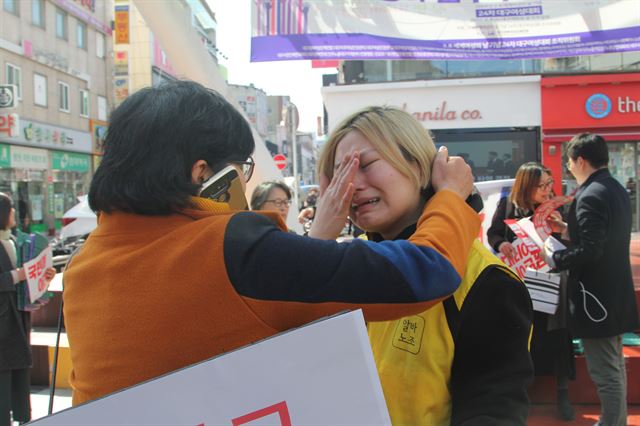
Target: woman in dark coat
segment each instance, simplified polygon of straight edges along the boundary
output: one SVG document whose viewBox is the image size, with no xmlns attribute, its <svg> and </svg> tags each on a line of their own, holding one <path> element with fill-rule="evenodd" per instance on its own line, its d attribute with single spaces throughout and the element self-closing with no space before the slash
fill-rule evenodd
<svg viewBox="0 0 640 426">
<path fill-rule="evenodd" d="M 534 312 L 533 331 L 531 346 L 531 354 L 534 362 L 535 372 L 538 376 L 555 374 L 557 378 L 557 397 L 558 417 L 564 420 L 572 420 L 575 415 L 568 396 L 568 378 L 575 378 L 575 370 L 572 340 L 567 328 L 566 322 L 563 318 L 566 312 L 563 308 L 559 308 L 557 313 L 553 316 L 540 312 Z M 510 196 L 500 199 L 490 227 L 487 232 L 488 242 L 495 251 L 509 257 L 516 255 L 512 242 L 517 238 L 509 227 L 504 223 L 504 219 L 519 219 L 531 216 L 539 205 L 553 196 L 552 189 L 554 181 L 549 170 L 544 166 L 534 161 L 521 165 L 517 172 Z"/>
<path fill-rule="evenodd" d="M 15 226 L 15 212 L 11 198 L 4 193 L 0 193 L 0 345 L 0 425 L 11 425 L 11 411 L 14 420 L 21 423 L 29 421 L 31 417 L 30 413 L 29 388 L 30 383 L 29 370 L 32 360 L 29 340 L 30 320 L 29 313 L 17 310 L 16 284 L 25 279 L 25 274 L 23 268 L 18 268 L 17 243 L 10 230 Z"/>
</svg>

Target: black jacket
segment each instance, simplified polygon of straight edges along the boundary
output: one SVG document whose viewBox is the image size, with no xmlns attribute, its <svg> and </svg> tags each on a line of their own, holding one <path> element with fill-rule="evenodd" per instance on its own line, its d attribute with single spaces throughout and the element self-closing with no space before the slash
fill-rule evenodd
<svg viewBox="0 0 640 426">
<path fill-rule="evenodd" d="M 532 215 L 533 211 L 526 211 L 517 207 L 509 201 L 507 195 L 499 200 L 496 210 L 492 219 L 491 225 L 487 232 L 487 240 L 496 253 L 500 245 L 505 241 L 511 243 L 516 239 L 516 235 L 513 232 L 504 222 L 505 219 L 520 219 Z"/>
<path fill-rule="evenodd" d="M 32 362 L 32 358 L 29 341 L 30 320 L 30 316 L 28 312 L 18 311 L 17 307 L 16 292 L 11 273 L 13 267 L 10 259 L 4 248 L 4 246 L 0 245 L 0 371 L 4 370 L 21 369 L 30 367 Z"/>
<path fill-rule="evenodd" d="M 570 328 L 575 337 L 608 337 L 634 330 L 639 324 L 630 264 L 629 248 L 630 244 L 631 220 L 630 199 L 624 187 L 609 173 L 608 169 L 600 169 L 593 173 L 580 187 L 570 208 L 568 219 L 568 230 L 572 246 L 553 255 L 558 270 L 569 270 Z"/>
</svg>

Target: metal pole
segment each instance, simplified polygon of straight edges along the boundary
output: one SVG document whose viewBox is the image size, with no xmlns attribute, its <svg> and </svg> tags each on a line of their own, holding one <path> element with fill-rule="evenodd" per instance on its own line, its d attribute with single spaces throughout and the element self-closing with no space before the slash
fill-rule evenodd
<svg viewBox="0 0 640 426">
<path fill-rule="evenodd" d="M 296 205 L 296 209 L 299 209 L 299 192 L 298 161 L 298 154 L 296 138 L 296 132 L 297 124 L 296 119 L 297 114 L 296 107 L 293 103 L 289 102 L 288 107 L 288 113 L 289 119 L 288 121 L 290 138 L 292 146 L 292 159 L 293 165 L 292 169 L 294 178 L 294 191 L 296 195 L 295 199 Z"/>
</svg>

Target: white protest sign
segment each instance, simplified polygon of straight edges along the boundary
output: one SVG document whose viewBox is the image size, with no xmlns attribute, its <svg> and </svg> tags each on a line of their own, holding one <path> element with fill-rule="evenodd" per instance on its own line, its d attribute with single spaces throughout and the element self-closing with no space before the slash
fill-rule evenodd
<svg viewBox="0 0 640 426">
<path fill-rule="evenodd" d="M 530 245 L 526 243 L 522 239 L 518 238 L 511 243 L 514 247 L 516 253 L 513 257 L 508 257 L 501 253 L 496 254 L 500 259 L 502 261 L 514 271 L 522 278 L 524 278 L 527 268 L 539 270 L 545 272 L 549 270 L 548 265 L 537 254 L 541 251 L 538 249 L 532 252 Z"/>
<path fill-rule="evenodd" d="M 38 256 L 31 260 L 24 263 L 23 265 L 29 290 L 29 299 L 32 304 L 46 292 L 49 284 L 45 278 L 45 274 L 48 269 L 52 267 L 52 251 L 51 247 L 46 247 Z"/>
<path fill-rule="evenodd" d="M 201 426 L 224 425 L 237 426 L 265 424 L 286 426 L 295 425 L 387 425 L 391 424 L 370 346 L 363 317 L 361 311 L 354 311 L 325 319 L 135 386 L 83 405 L 57 413 L 32 423 L 39 426 L 52 425 L 184 425 Z"/>
</svg>

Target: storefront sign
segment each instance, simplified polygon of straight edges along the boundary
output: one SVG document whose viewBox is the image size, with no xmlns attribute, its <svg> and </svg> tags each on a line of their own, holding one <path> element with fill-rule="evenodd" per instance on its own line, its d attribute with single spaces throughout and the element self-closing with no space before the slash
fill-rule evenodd
<svg viewBox="0 0 640 426">
<path fill-rule="evenodd" d="M 11 166 L 10 145 L 0 144 L 0 168 L 10 168 Z"/>
<path fill-rule="evenodd" d="M 115 44 L 129 44 L 129 5 L 116 5 L 115 8 Z"/>
<path fill-rule="evenodd" d="M 18 146 L 12 146 L 10 150 L 11 158 L 11 167 L 14 168 L 30 169 L 47 170 L 49 164 L 47 152 L 46 150 L 30 148 Z"/>
<path fill-rule="evenodd" d="M 465 109 L 461 111 L 448 108 L 447 101 L 442 101 L 442 103 L 432 111 L 414 112 L 408 111 L 419 121 L 454 121 L 459 119 L 464 120 L 482 120 L 482 113 L 477 109 Z M 406 102 L 403 106 L 403 110 L 407 110 Z"/>
<path fill-rule="evenodd" d="M 18 114 L 14 113 L 0 113 L 0 134 L 4 134 L 7 138 L 8 137 L 12 138 L 18 135 L 19 131 L 20 122 Z"/>
<path fill-rule="evenodd" d="M 564 57 L 640 50 L 640 17 L 637 0 L 573 0 L 569 1 L 547 0 L 502 0 L 498 1 L 444 0 L 342 1 L 317 0 L 313 1 L 253 1 L 251 17 L 252 26 L 251 61 L 304 60 L 357 60 L 442 59 L 483 60 Z"/>
<path fill-rule="evenodd" d="M 93 145 L 93 154 L 103 154 L 104 150 L 104 139 L 105 139 L 108 126 L 107 122 L 96 120 L 90 120 L 90 127 Z"/>
<path fill-rule="evenodd" d="M 542 118 L 544 130 L 563 129 L 587 129 L 613 127 L 617 128 L 628 127 L 638 127 L 640 122 L 640 74 L 624 74 L 558 77 L 542 78 Z"/>
<path fill-rule="evenodd" d="M 127 51 L 116 51 L 114 59 L 114 75 L 119 76 L 127 76 L 129 72 L 129 68 L 128 53 Z"/>
<path fill-rule="evenodd" d="M 86 172 L 90 171 L 90 157 L 89 155 L 65 152 L 52 151 L 52 169 L 55 170 L 65 171 Z"/>
<path fill-rule="evenodd" d="M 91 153 L 91 135 L 87 132 L 83 132 L 71 129 L 49 125 L 28 120 L 21 120 L 20 125 L 21 131 L 15 140 L 29 145 L 41 147 L 63 149 L 79 152 Z"/>
<path fill-rule="evenodd" d="M 107 35 L 111 35 L 112 33 L 110 26 L 102 22 L 90 13 L 83 9 L 76 2 L 83 4 L 87 2 L 94 2 L 94 0 L 52 0 L 54 4 L 66 11 L 72 15 L 89 24 L 99 31 Z"/>
<path fill-rule="evenodd" d="M 331 86 L 322 88 L 323 100 L 328 113 L 330 130 L 349 115 L 362 108 L 374 105 L 386 105 L 399 108 L 411 114 L 428 129 L 446 129 L 516 127 L 537 127 L 541 125 L 540 88 L 540 76 L 510 76 L 452 80 L 400 82 Z"/>
<path fill-rule="evenodd" d="M 95 12 L 95 0 L 74 0 L 78 3 L 84 7 L 88 9 L 92 12 Z"/>
<path fill-rule="evenodd" d="M 114 97 L 116 105 L 117 105 L 126 99 L 129 95 L 129 87 L 128 78 L 115 78 L 114 81 Z"/>
</svg>

